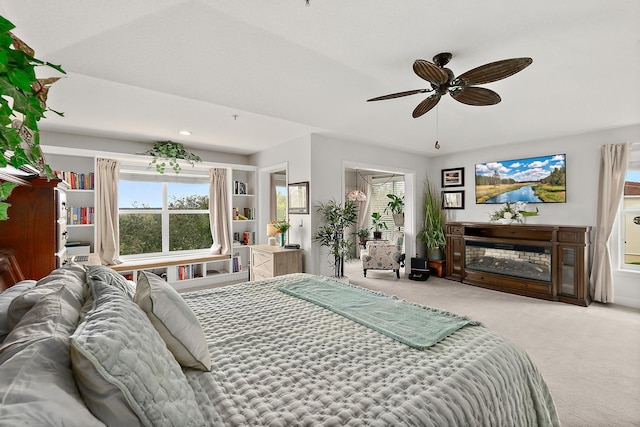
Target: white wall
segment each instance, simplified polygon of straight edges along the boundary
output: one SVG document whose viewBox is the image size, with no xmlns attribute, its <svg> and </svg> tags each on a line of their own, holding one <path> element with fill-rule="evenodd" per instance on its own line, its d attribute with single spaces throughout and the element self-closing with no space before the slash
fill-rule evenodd
<svg viewBox="0 0 640 427">
<path fill-rule="evenodd" d="M 269 170 L 278 165 L 286 165 L 288 183 L 293 183 L 311 181 L 311 158 L 310 143 L 311 135 L 286 142 L 275 147 L 256 153 L 250 157 L 251 162 L 257 166 L 259 170 Z M 312 246 L 311 237 L 312 233 L 311 222 L 311 214 L 289 214 L 291 225 L 288 235 L 288 242 L 299 244 L 304 249 L 303 266 L 305 272 L 309 272 L 309 261 L 312 254 Z M 266 244 L 266 224 L 273 218 L 269 218 L 270 185 L 268 179 L 264 179 L 269 174 L 261 174 L 259 187 L 258 232 L 260 243 Z M 310 192 L 313 192 L 314 183 L 310 182 Z"/>
<path fill-rule="evenodd" d="M 629 142 L 640 142 L 640 125 L 548 140 L 486 148 L 450 155 L 441 156 L 430 159 L 430 170 L 429 179 L 439 187 L 441 180 L 440 169 L 465 167 L 465 210 L 450 210 L 450 220 L 459 221 L 485 222 L 489 220 L 489 214 L 496 209 L 494 205 L 476 205 L 475 200 L 474 177 L 475 163 L 480 163 L 562 153 L 566 153 L 567 189 L 567 202 L 555 204 L 536 204 L 540 211 L 540 216 L 527 218 L 527 223 L 595 226 L 597 209 L 600 156 L 601 145 Z M 615 291 L 615 301 L 621 304 L 640 308 L 640 274 L 616 271 L 614 275 Z M 617 265 L 616 258 L 613 265 Z M 592 239 L 595 234 L 592 230 Z"/>
<path fill-rule="evenodd" d="M 406 182 L 406 198 L 405 222 L 407 257 L 414 256 L 415 248 L 415 231 L 421 222 L 422 212 L 422 182 L 427 175 L 427 168 L 428 160 L 426 156 L 380 147 L 376 147 L 321 135 L 312 135 L 311 144 L 311 205 L 315 206 L 319 203 L 325 203 L 331 199 L 344 203 L 345 186 L 344 179 L 344 167 L 354 168 L 356 166 L 378 170 L 402 171 L 406 176 L 410 174 L 415 177 L 414 182 Z M 332 274 L 331 266 L 325 250 L 314 245 L 314 256 L 311 261 L 310 272 L 328 275 Z M 312 215 L 312 229 L 314 230 L 322 223 L 322 219 L 317 215 Z"/>
</svg>

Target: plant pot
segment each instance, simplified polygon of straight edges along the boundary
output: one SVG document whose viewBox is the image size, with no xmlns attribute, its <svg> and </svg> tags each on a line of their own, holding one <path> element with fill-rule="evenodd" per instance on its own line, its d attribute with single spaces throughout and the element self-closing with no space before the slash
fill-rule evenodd
<svg viewBox="0 0 640 427">
<path fill-rule="evenodd" d="M 380 240 L 382 237 L 382 232 L 380 231 L 374 231 L 373 234 L 374 239 L 376 240 Z"/>
<path fill-rule="evenodd" d="M 444 252 L 441 248 L 437 247 L 435 248 L 428 248 L 427 251 L 427 258 L 430 260 L 443 260 L 444 258 Z"/>
<path fill-rule="evenodd" d="M 393 218 L 395 226 L 400 227 L 402 227 L 404 224 L 404 213 L 401 213 L 397 214 L 393 214 Z"/>
</svg>

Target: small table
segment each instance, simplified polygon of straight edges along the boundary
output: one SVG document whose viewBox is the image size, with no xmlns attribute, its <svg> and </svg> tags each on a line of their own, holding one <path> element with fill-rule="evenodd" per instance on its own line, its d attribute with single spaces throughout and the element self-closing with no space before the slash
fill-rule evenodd
<svg viewBox="0 0 640 427">
<path fill-rule="evenodd" d="M 430 270 L 435 270 L 436 275 L 441 278 L 444 277 L 445 269 L 445 260 L 429 260 L 428 262 L 428 266 Z"/>
<path fill-rule="evenodd" d="M 362 249 L 366 249 L 366 246 L 367 242 L 371 241 L 378 242 L 387 242 L 387 240 L 385 239 L 366 239 L 364 240 L 360 240 L 359 242 L 362 247 Z"/>
</svg>

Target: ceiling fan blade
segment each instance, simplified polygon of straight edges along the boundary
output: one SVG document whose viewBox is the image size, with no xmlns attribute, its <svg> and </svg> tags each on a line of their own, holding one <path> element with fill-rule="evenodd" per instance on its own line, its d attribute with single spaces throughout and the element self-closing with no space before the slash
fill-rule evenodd
<svg viewBox="0 0 640 427">
<path fill-rule="evenodd" d="M 449 77 L 448 73 L 443 69 L 428 61 L 424 60 L 416 60 L 413 65 L 414 72 L 423 79 L 435 84 L 439 85 L 447 82 Z"/>
<path fill-rule="evenodd" d="M 438 93 L 434 93 L 428 97 L 419 104 L 417 105 L 412 114 L 413 118 L 419 117 L 427 112 L 433 108 L 440 100 L 442 96 Z"/>
<path fill-rule="evenodd" d="M 478 87 L 465 86 L 461 91 L 451 91 L 451 96 L 456 100 L 462 103 L 469 105 L 477 106 L 494 105 L 500 102 L 501 100 L 500 96 L 495 92 L 489 89 Z"/>
<path fill-rule="evenodd" d="M 521 58 L 515 58 L 498 61 L 483 65 L 466 72 L 457 77 L 456 80 L 464 80 L 469 85 L 475 85 L 488 83 L 500 80 L 508 77 L 524 69 L 532 63 L 532 58 L 525 57 Z"/>
<path fill-rule="evenodd" d="M 377 97 L 370 99 L 367 100 L 367 102 L 371 101 L 375 101 L 391 99 L 397 98 L 414 94 L 421 93 L 431 92 L 433 90 L 427 89 L 420 89 L 418 90 L 413 90 L 396 93 L 391 94 Z"/>
</svg>

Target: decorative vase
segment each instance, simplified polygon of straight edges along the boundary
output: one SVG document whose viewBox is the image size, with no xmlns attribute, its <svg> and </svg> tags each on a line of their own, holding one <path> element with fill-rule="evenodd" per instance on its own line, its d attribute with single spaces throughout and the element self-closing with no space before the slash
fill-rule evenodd
<svg viewBox="0 0 640 427">
<path fill-rule="evenodd" d="M 428 260 L 440 260 L 444 259 L 444 254 L 442 248 L 438 247 L 434 247 L 436 248 L 428 248 L 427 251 L 427 256 Z"/>
<path fill-rule="evenodd" d="M 500 224 L 511 224 L 513 221 L 513 219 L 502 218 L 497 220 L 497 222 Z"/>
<path fill-rule="evenodd" d="M 278 233 L 281 248 L 285 246 L 285 233 Z"/>
</svg>

